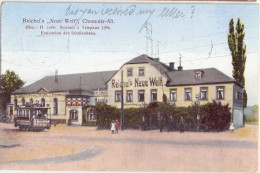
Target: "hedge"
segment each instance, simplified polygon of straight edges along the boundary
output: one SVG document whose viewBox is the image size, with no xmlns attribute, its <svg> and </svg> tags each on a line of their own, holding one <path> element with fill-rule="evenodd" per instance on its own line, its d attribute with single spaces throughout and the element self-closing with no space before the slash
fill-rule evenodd
<svg viewBox="0 0 260 173">
<path fill-rule="evenodd" d="M 130 108 L 124 110 L 124 127 L 129 129 L 133 129 L 140 128 L 142 121 L 142 117 L 155 120 L 157 121 L 157 117 L 158 111 L 163 118 L 163 123 L 166 129 L 168 128 L 170 117 L 171 116 L 173 117 L 176 123 L 177 130 L 181 115 L 184 117 L 185 121 L 186 130 L 197 131 L 198 119 L 197 121 L 198 110 L 200 110 L 200 129 L 206 131 L 222 131 L 228 129 L 230 124 L 231 116 L 229 105 L 223 105 L 219 102 L 214 101 L 205 105 L 199 106 L 195 104 L 191 106 L 187 107 L 176 107 L 166 102 L 161 103 L 153 102 L 149 104 L 146 108 Z M 97 118 L 97 125 L 98 129 L 109 128 L 112 120 L 119 120 L 120 123 L 121 110 L 116 108 L 117 107 L 110 106 L 105 103 L 100 103 L 93 107 L 95 110 Z M 159 124 L 159 120 L 155 126 Z"/>
</svg>

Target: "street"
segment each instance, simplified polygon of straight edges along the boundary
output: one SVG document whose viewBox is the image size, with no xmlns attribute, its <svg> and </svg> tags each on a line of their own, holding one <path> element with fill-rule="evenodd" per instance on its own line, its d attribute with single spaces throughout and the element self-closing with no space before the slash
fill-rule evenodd
<svg viewBox="0 0 260 173">
<path fill-rule="evenodd" d="M 0 170 L 63 170 L 92 171 L 159 171 L 182 172 L 186 171 L 193 172 L 201 171 L 206 172 L 229 172 L 233 171 L 240 172 L 257 172 L 258 168 L 258 125 L 249 125 L 234 132 L 228 131 L 219 133 L 215 132 L 187 132 L 181 133 L 177 132 L 165 132 L 161 133 L 157 130 L 146 131 L 132 130 L 119 131 L 119 134 L 113 134 L 108 130 L 96 130 L 96 127 L 68 126 L 59 124 L 56 127 L 52 126 L 50 130 L 46 130 L 42 132 L 32 132 L 20 131 L 11 124 L 6 124 L 0 123 L 1 128 L 0 135 L 1 142 L 11 142 L 20 143 L 20 146 L 10 147 L 0 147 Z"/>
</svg>

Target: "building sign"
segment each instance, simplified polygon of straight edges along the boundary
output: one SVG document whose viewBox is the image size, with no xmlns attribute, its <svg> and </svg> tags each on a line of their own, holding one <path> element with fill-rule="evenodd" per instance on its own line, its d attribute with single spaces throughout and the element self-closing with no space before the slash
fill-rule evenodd
<svg viewBox="0 0 260 173">
<path fill-rule="evenodd" d="M 127 88 L 128 87 L 140 87 L 157 86 L 163 86 L 163 84 L 162 77 L 149 77 L 149 80 L 140 80 L 139 78 L 135 78 L 135 79 L 133 82 L 131 79 L 127 79 L 129 80 L 123 82 L 123 86 Z M 121 86 L 121 81 L 119 80 L 112 79 L 111 84 L 112 84 L 112 88 L 120 88 Z"/>
</svg>

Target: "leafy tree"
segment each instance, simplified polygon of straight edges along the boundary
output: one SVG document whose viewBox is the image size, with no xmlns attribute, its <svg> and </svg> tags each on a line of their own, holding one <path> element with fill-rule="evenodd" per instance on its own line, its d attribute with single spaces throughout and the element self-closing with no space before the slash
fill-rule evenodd
<svg viewBox="0 0 260 173">
<path fill-rule="evenodd" d="M 258 105 L 254 105 L 252 109 L 252 112 L 257 114 L 259 110 L 259 106 Z"/>
<path fill-rule="evenodd" d="M 246 46 L 243 41 L 245 36 L 244 29 L 244 24 L 240 22 L 240 18 L 239 17 L 236 26 L 236 33 L 234 28 L 234 24 L 233 17 L 230 21 L 229 25 L 228 42 L 229 48 L 231 52 L 232 57 L 232 61 L 233 69 L 232 75 L 236 81 L 237 81 L 244 86 L 245 86 L 245 79 L 244 75 L 246 59 L 247 58 L 246 53 Z M 247 94 L 245 89 L 244 88 L 243 95 L 243 107 L 245 108 L 247 105 Z"/>
<path fill-rule="evenodd" d="M 20 79 L 19 75 L 14 72 L 15 71 L 7 70 L 2 76 L 1 82 L 1 86 L 0 86 L 2 94 L 1 96 L 0 105 L 2 110 L 5 110 L 7 102 L 8 103 L 10 103 L 10 97 L 12 92 L 20 88 L 24 85 L 24 82 Z"/>
</svg>

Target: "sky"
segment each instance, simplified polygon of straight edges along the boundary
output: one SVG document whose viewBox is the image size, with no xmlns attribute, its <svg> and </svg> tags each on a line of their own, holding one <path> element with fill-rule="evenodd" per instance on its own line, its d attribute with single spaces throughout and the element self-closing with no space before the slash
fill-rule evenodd
<svg viewBox="0 0 260 173">
<path fill-rule="evenodd" d="M 227 41 L 230 19 L 234 18 L 235 25 L 239 17 L 244 24 L 246 33 L 244 42 L 247 48 L 247 57 L 245 75 L 246 83 L 245 87 L 248 94 L 248 105 L 254 105 L 258 103 L 259 65 L 259 6 L 254 3 L 247 4 L 227 3 L 147 3 L 33 3 L 7 2 L 2 5 L 1 28 L 1 42 L 2 74 L 8 69 L 14 70 L 28 85 L 46 76 L 54 75 L 57 68 L 59 74 L 83 73 L 101 71 L 117 70 L 127 61 L 142 54 L 146 54 L 152 57 L 159 57 L 162 63 L 175 62 L 175 67 L 179 66 L 180 56 L 183 69 L 216 68 L 232 78 L 232 61 Z M 92 32 L 96 35 L 72 35 L 72 32 Z M 91 20 L 103 20 L 111 23 L 82 23 Z M 61 32 L 61 35 L 47 35 L 43 32 Z M 72 21 L 78 20 L 78 23 L 65 23 L 65 19 Z M 48 23 L 52 21 L 61 21 L 61 23 Z M 64 27 L 74 27 L 74 29 L 64 29 Z M 63 34 L 68 31 L 70 35 Z M 30 21 L 39 23 L 27 23 Z M 154 41 L 149 41 L 148 37 Z"/>
</svg>

